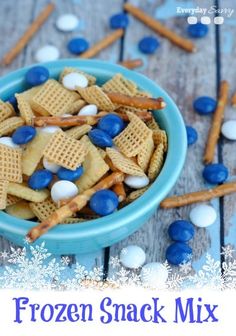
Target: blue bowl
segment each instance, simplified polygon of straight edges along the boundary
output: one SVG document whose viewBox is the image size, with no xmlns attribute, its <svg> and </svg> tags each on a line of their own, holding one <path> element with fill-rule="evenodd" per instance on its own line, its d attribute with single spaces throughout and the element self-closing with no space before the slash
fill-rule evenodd
<svg viewBox="0 0 236 336">
<path fill-rule="evenodd" d="M 108 216 L 82 223 L 67 225 L 59 225 L 51 230 L 40 238 L 33 244 L 39 244 L 44 241 L 46 247 L 51 253 L 60 254 L 88 253 L 113 244 L 123 239 L 134 232 L 152 216 L 160 203 L 170 191 L 176 182 L 181 171 L 185 160 L 187 144 L 185 124 L 177 107 L 167 93 L 154 82 L 142 75 L 136 72 L 128 70 L 118 65 L 96 60 L 79 60 L 66 59 L 43 64 L 49 69 L 51 77 L 58 78 L 59 74 L 65 66 L 77 67 L 93 75 L 97 78 L 99 86 L 117 73 L 121 73 L 128 78 L 136 82 L 140 89 L 150 92 L 155 97 L 163 97 L 167 104 L 166 109 L 159 111 L 154 111 L 154 116 L 162 128 L 167 132 L 168 138 L 168 152 L 164 165 L 160 174 L 156 180 L 146 192 L 138 199 L 124 208 Z M 12 242 L 20 246 L 24 245 L 24 238 L 29 229 L 35 226 L 35 222 L 19 219 L 9 215 L 2 211 L 0 214 L 0 234 L 8 239 Z M 14 72 L 0 79 L 0 95 L 1 99 L 6 100 L 14 93 L 23 91 L 27 89 L 24 76 L 29 67 Z"/>
</svg>

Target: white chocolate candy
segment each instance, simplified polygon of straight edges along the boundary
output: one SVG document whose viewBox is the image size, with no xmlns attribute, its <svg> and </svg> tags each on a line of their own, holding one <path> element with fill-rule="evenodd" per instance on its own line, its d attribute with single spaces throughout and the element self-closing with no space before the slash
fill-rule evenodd
<svg viewBox="0 0 236 336">
<path fill-rule="evenodd" d="M 124 178 L 124 183 L 130 187 L 134 189 L 137 189 L 142 188 L 148 185 L 149 183 L 149 179 L 146 175 L 142 176 L 137 176 L 127 175 L 125 179 Z"/>
<path fill-rule="evenodd" d="M 93 116 L 97 114 L 98 110 L 97 106 L 93 104 L 89 104 L 91 105 L 87 105 L 82 108 L 81 109 L 78 114 L 78 115 L 85 116 Z"/>
<path fill-rule="evenodd" d="M 74 197 L 78 194 L 78 190 L 77 186 L 73 183 L 69 181 L 65 180 L 62 180 L 58 181 L 52 186 L 51 193 L 52 200 L 56 203 L 60 201 L 60 200 L 67 199 Z"/>
<path fill-rule="evenodd" d="M 224 122 L 222 126 L 221 131 L 224 136 L 225 137 L 230 140 L 236 140 L 236 120 L 230 120 L 225 122 Z"/>
<path fill-rule="evenodd" d="M 49 45 L 45 45 L 37 50 L 35 54 L 35 58 L 37 62 L 44 62 L 56 60 L 58 59 L 60 54 L 58 48 L 54 47 L 56 46 Z"/>
<path fill-rule="evenodd" d="M 63 77 L 62 83 L 65 88 L 69 90 L 76 90 L 77 87 L 86 88 L 88 85 L 88 80 L 84 75 L 74 72 L 68 74 Z"/>
<path fill-rule="evenodd" d="M 142 266 L 144 263 L 146 259 L 146 257 L 145 253 L 141 247 L 134 245 L 130 245 L 125 248 L 122 249 L 120 253 L 120 260 L 123 266 L 128 268 L 135 269 L 136 269 Z"/>
<path fill-rule="evenodd" d="M 144 285 L 148 287 L 154 288 L 159 287 L 157 288 L 162 288 L 164 287 L 168 277 L 168 271 L 166 267 L 162 264 L 158 262 L 153 262 L 145 265 L 142 269 L 140 275 L 141 280 Z"/>
<path fill-rule="evenodd" d="M 54 163 L 50 162 L 44 157 L 43 160 L 43 164 L 44 168 L 52 172 L 53 173 L 57 173 L 60 168 L 60 166 Z"/>
<path fill-rule="evenodd" d="M 79 20 L 75 15 L 71 14 L 65 14 L 60 16 L 59 16 L 56 22 L 56 27 L 60 30 L 64 32 L 70 32 L 76 29 L 78 25 L 79 21 Z"/>
<path fill-rule="evenodd" d="M 21 147 L 13 142 L 11 137 L 1 137 L 0 140 L 0 144 L 6 145 L 6 146 L 14 148 L 19 148 Z"/>
<path fill-rule="evenodd" d="M 45 133 L 49 133 L 52 134 L 60 130 L 61 130 L 61 128 L 57 126 L 47 126 L 39 128 L 38 129 L 38 130 Z"/>
<path fill-rule="evenodd" d="M 190 219 L 192 223 L 198 227 L 207 227 L 213 224 L 215 221 L 217 217 L 217 214 L 215 210 L 212 206 L 204 204 L 200 204 L 193 208 L 190 212 Z"/>
</svg>

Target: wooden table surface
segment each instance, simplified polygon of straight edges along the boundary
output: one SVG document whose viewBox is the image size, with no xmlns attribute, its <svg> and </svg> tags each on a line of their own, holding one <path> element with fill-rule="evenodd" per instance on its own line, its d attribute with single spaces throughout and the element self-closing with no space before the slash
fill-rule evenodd
<svg viewBox="0 0 236 336">
<path fill-rule="evenodd" d="M 192 191 L 196 191 L 207 186 L 201 176 L 203 168 L 202 159 L 211 117 L 200 116 L 193 111 L 192 102 L 196 97 L 204 95 L 216 97 L 218 84 L 222 79 L 226 79 L 230 82 L 231 94 L 236 90 L 235 76 L 236 60 L 236 42 L 234 38 L 236 34 L 236 15 L 234 11 L 232 18 L 226 18 L 223 25 L 217 26 L 213 24 L 209 24 L 209 34 L 204 38 L 195 40 L 198 50 L 195 54 L 190 54 L 174 46 L 168 41 L 160 37 L 161 47 L 152 56 L 147 56 L 139 52 L 137 46 L 139 40 L 145 35 L 155 35 L 151 30 L 130 16 L 130 24 L 125 33 L 124 38 L 100 53 L 97 58 L 113 62 L 117 62 L 126 59 L 142 58 L 144 63 L 143 67 L 137 70 L 149 77 L 166 90 L 175 101 L 181 112 L 186 123 L 196 128 L 199 136 L 197 143 L 188 149 L 185 167 L 173 191 L 174 195 Z M 91 0 L 58 0 L 53 14 L 40 30 L 10 66 L 0 68 L 0 74 L 3 75 L 27 65 L 34 63 L 34 56 L 36 49 L 45 44 L 52 44 L 58 47 L 62 58 L 72 58 L 66 47 L 67 42 L 71 37 L 82 36 L 89 40 L 91 45 L 110 32 L 109 19 L 111 15 L 122 11 L 123 0 L 112 1 L 108 0 L 95 1 Z M 165 260 L 165 251 L 170 242 L 167 235 L 167 229 L 170 223 L 177 219 L 188 219 L 192 206 L 187 206 L 182 208 L 170 210 L 157 210 L 155 214 L 143 227 L 126 239 L 110 247 L 92 254 L 71 256 L 71 263 L 78 261 L 88 267 L 99 264 L 104 264 L 107 272 L 109 265 L 109 257 L 117 255 L 122 247 L 132 244 L 136 244 L 144 248 L 147 254 L 147 262 Z M 206 253 L 210 253 L 216 260 L 222 260 L 221 247 L 229 244 L 236 248 L 236 201 L 235 194 L 221 199 L 216 199 L 210 202 L 216 209 L 218 218 L 215 224 L 206 229 L 197 228 L 195 236 L 191 244 L 193 248 L 193 270 L 198 270 L 205 261 Z M 0 43 L 1 47 L 0 58 L 13 46 L 32 21 L 48 2 L 47 0 L 0 0 Z M 131 3 L 138 6 L 151 15 L 162 20 L 169 27 L 180 34 L 186 36 L 187 21 L 185 17 L 176 15 L 176 6 L 203 7 L 209 8 L 216 3 L 212 0 L 181 1 L 169 0 L 132 0 Z M 220 138 L 215 156 L 215 162 L 224 163 L 230 170 L 230 179 L 236 178 L 236 143 Z M 80 24 L 76 32 L 70 33 L 61 33 L 55 27 L 56 18 L 62 13 L 76 13 L 80 19 Z M 236 12 L 236 5 L 234 0 L 223 0 L 221 6 L 225 8 L 233 8 Z M 0 251 L 9 251 L 10 243 L 1 237 L 0 242 Z M 235 112 L 231 107 L 227 106 L 225 119 L 235 118 Z"/>
</svg>

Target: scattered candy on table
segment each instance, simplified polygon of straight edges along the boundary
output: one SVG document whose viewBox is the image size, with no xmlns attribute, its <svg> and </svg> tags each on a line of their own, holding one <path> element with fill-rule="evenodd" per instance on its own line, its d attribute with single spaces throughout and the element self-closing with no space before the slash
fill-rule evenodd
<svg viewBox="0 0 236 336">
<path fill-rule="evenodd" d="M 89 48 L 89 43 L 86 39 L 82 38 L 74 38 L 70 40 L 67 45 L 68 51 L 72 53 L 72 54 L 79 55 L 84 52 Z"/>
<path fill-rule="evenodd" d="M 52 45 L 46 45 L 42 47 L 41 47 L 36 51 L 35 55 L 35 59 L 36 61 L 41 63 L 44 62 L 53 61 L 58 59 L 60 55 L 59 49 L 56 47 Z"/>
<path fill-rule="evenodd" d="M 18 128 L 14 131 L 14 132 L 12 136 L 12 140 L 14 143 L 19 145 L 26 144 L 32 140 L 36 135 L 36 130 L 34 127 L 30 126 L 22 126 Z"/>
<path fill-rule="evenodd" d="M 71 182 L 78 180 L 81 176 L 83 173 L 83 167 L 81 166 L 80 165 L 77 169 L 73 170 L 72 170 L 62 167 L 57 171 L 57 175 L 60 180 L 64 180 L 73 181 Z"/>
<path fill-rule="evenodd" d="M 108 147 L 112 147 L 113 143 L 112 139 L 109 134 L 108 134 L 102 130 L 96 128 L 92 130 L 88 133 L 88 135 L 93 144 L 102 148 Z"/>
<path fill-rule="evenodd" d="M 34 66 L 27 71 L 25 77 L 26 83 L 30 85 L 31 86 L 35 86 L 40 85 L 47 81 L 49 77 L 49 72 L 47 68 L 42 66 Z"/>
<path fill-rule="evenodd" d="M 120 261 L 123 266 L 128 268 L 135 269 L 139 268 L 144 264 L 146 259 L 146 255 L 143 249 L 140 247 L 136 245 L 129 245 L 121 250 L 120 255 Z"/>
<path fill-rule="evenodd" d="M 190 126 L 186 126 L 187 138 L 188 145 L 192 145 L 192 144 L 196 143 L 197 139 L 198 139 L 198 135 L 196 129 Z"/>
<path fill-rule="evenodd" d="M 81 109 L 78 113 L 78 115 L 85 116 L 93 116 L 97 114 L 98 113 L 98 109 L 97 106 L 93 104 L 88 104 L 90 105 L 87 105 L 82 108 Z"/>
<path fill-rule="evenodd" d="M 12 148 L 19 148 L 20 146 L 18 144 L 14 143 L 11 137 L 0 137 L 0 144 L 2 144 L 8 146 Z"/>
<path fill-rule="evenodd" d="M 65 180 L 60 180 L 53 184 L 52 188 L 51 189 L 51 197 L 54 202 L 57 203 L 62 200 L 69 199 L 76 196 L 78 193 L 78 189 L 76 185 L 73 182 Z"/>
<path fill-rule="evenodd" d="M 191 260 L 192 256 L 192 249 L 190 246 L 183 242 L 175 242 L 168 247 L 166 251 L 166 258 L 169 263 L 174 265 L 178 265 L 189 262 Z"/>
<path fill-rule="evenodd" d="M 236 140 L 236 120 L 228 120 L 223 123 L 221 128 L 221 132 L 224 136 L 226 138 L 229 140 Z"/>
<path fill-rule="evenodd" d="M 111 138 L 112 138 L 118 135 L 124 128 L 124 123 L 122 119 L 118 116 L 114 114 L 110 114 L 103 117 L 99 120 L 98 125 L 97 127 L 105 132 L 111 136 Z"/>
<path fill-rule="evenodd" d="M 140 51 L 146 54 L 153 54 L 159 46 L 160 44 L 157 38 L 152 36 L 148 36 L 143 38 L 142 38 L 139 42 L 138 46 Z"/>
<path fill-rule="evenodd" d="M 147 264 L 143 266 L 141 271 L 140 276 L 142 282 L 145 286 L 153 288 L 157 287 L 161 287 L 161 288 L 166 285 L 165 284 L 168 278 L 168 271 L 166 267 L 162 264 L 158 262 L 153 262 Z"/>
<path fill-rule="evenodd" d="M 192 223 L 198 227 L 203 227 L 201 228 L 207 227 L 211 225 L 216 221 L 217 215 L 216 211 L 215 210 L 212 206 L 204 204 L 200 204 L 200 205 L 195 206 L 190 212 L 189 216 Z"/>
<path fill-rule="evenodd" d="M 64 14 L 60 16 L 59 16 L 56 22 L 56 27 L 61 31 L 66 32 L 70 32 L 74 31 L 77 27 L 79 22 L 78 17 L 73 14 Z"/>
<path fill-rule="evenodd" d="M 194 226 L 189 221 L 183 220 L 176 220 L 170 225 L 168 229 L 168 233 L 170 237 L 173 241 L 184 242 L 186 242 L 190 240 L 194 237 Z"/>
<path fill-rule="evenodd" d="M 127 175 L 124 180 L 124 183 L 131 188 L 135 189 L 139 189 L 145 187 L 149 184 L 150 180 L 149 179 L 146 175 L 142 176 L 137 176 Z"/>
<path fill-rule="evenodd" d="M 200 22 L 195 23 L 197 24 L 191 24 L 189 25 L 187 30 L 190 37 L 197 38 L 201 38 L 206 36 L 208 32 L 208 27 L 207 25 Z"/>
<path fill-rule="evenodd" d="M 51 182 L 53 177 L 52 173 L 48 170 L 44 169 L 40 169 L 42 170 L 38 170 L 31 175 L 28 181 L 28 183 L 29 187 L 35 190 L 40 190 L 46 188 Z"/>
<path fill-rule="evenodd" d="M 43 164 L 44 168 L 50 171 L 55 174 L 56 174 L 61 167 L 58 165 L 54 163 L 50 162 L 44 157 L 43 160 Z"/>
<path fill-rule="evenodd" d="M 118 28 L 126 29 L 128 27 L 129 23 L 129 19 L 127 14 L 123 13 L 119 13 L 110 17 L 110 28 L 113 29 L 120 29 Z"/>
<path fill-rule="evenodd" d="M 206 96 L 202 96 L 195 99 L 195 101 L 193 103 L 193 107 L 196 112 L 202 115 L 207 115 L 212 113 L 215 111 L 217 104 L 216 100 L 210 97 Z"/>
<path fill-rule="evenodd" d="M 217 163 L 215 164 L 210 164 L 206 165 L 204 169 L 202 174 L 204 179 L 208 182 L 212 184 L 217 184 L 222 183 L 227 180 L 229 173 L 227 167 L 226 168 L 223 164 Z"/>
<path fill-rule="evenodd" d="M 89 203 L 90 208 L 97 214 L 101 216 L 105 216 L 110 214 L 114 212 L 117 208 L 119 203 L 117 195 L 113 191 L 106 189 L 95 192 L 92 196 Z"/>
<path fill-rule="evenodd" d="M 68 74 L 63 77 L 62 83 L 65 88 L 69 90 L 76 90 L 77 87 L 81 87 L 84 88 L 88 86 L 88 80 L 84 75 L 74 72 Z"/>
</svg>

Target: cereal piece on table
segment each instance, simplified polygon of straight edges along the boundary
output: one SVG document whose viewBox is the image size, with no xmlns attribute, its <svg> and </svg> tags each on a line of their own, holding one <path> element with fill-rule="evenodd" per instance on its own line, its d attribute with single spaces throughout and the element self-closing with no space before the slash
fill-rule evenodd
<svg viewBox="0 0 236 336">
<path fill-rule="evenodd" d="M 48 161 L 55 163 L 63 167 L 68 169 L 75 170 L 84 160 L 87 153 L 87 146 L 83 143 L 78 140 L 76 140 L 69 136 L 63 131 L 57 131 L 52 137 L 49 142 L 44 149 L 43 154 Z"/>
<path fill-rule="evenodd" d="M 154 150 L 154 144 L 152 134 L 150 134 L 146 141 L 141 148 L 137 156 L 137 162 L 144 172 L 146 172 L 147 169 L 151 158 Z"/>
<path fill-rule="evenodd" d="M 131 159 L 126 157 L 118 151 L 112 148 L 107 148 L 106 151 L 108 156 L 111 160 L 113 164 L 117 169 L 117 170 L 129 175 L 141 176 L 145 175 L 142 169 Z"/>
<path fill-rule="evenodd" d="M 168 148 L 168 141 L 167 136 L 165 131 L 160 129 L 161 130 L 153 130 L 153 137 L 154 145 L 157 146 L 161 143 L 162 143 L 164 147 L 164 151 L 166 152 Z"/>
<path fill-rule="evenodd" d="M 20 201 L 14 204 L 7 207 L 5 211 L 10 215 L 18 218 L 25 219 L 31 219 L 35 217 L 34 213 L 32 211 L 29 206 L 29 204 L 28 202 L 24 200 L 20 200 Z"/>
<path fill-rule="evenodd" d="M 96 77 L 93 76 L 76 68 L 70 67 L 65 67 L 61 73 L 60 76 L 59 80 L 62 84 L 62 81 L 64 77 L 65 76 L 69 74 L 74 72 L 84 75 L 88 80 L 89 86 L 94 85 L 96 81 Z"/>
<path fill-rule="evenodd" d="M 6 208 L 7 204 L 7 191 L 8 183 L 10 183 L 6 180 L 0 180 L 0 208 L 1 210 Z"/>
<path fill-rule="evenodd" d="M 123 75 L 118 73 L 105 83 L 102 87 L 103 90 L 109 92 L 117 92 L 125 94 L 132 96 L 136 94 L 137 89 L 137 85 L 133 81 L 126 79 Z"/>
<path fill-rule="evenodd" d="M 114 111 L 115 107 L 115 106 L 111 101 L 107 95 L 102 91 L 101 87 L 94 85 L 86 88 L 77 88 L 77 90 L 81 96 L 87 103 L 96 105 L 100 110 L 109 111 L 109 112 Z"/>
<path fill-rule="evenodd" d="M 154 117 L 152 117 L 152 119 L 146 123 L 149 128 L 154 131 L 155 129 L 155 131 L 159 131 L 160 129 L 160 128 Z"/>
<path fill-rule="evenodd" d="M 11 133 L 19 127 L 23 125 L 24 125 L 24 120 L 20 117 L 12 117 L 5 120 L 0 123 L 0 136 L 7 135 Z"/>
<path fill-rule="evenodd" d="M 58 81 L 51 79 L 46 82 L 46 83 L 42 85 L 40 90 L 35 94 L 31 101 L 31 105 L 33 110 L 42 115 L 62 115 L 68 113 L 72 105 L 80 97 L 77 93 L 70 91 L 66 90 Z"/>
<path fill-rule="evenodd" d="M 48 198 L 49 196 L 49 190 L 45 189 L 38 191 L 36 191 L 30 188 L 24 184 L 21 184 L 10 182 L 8 186 L 8 188 L 7 193 L 11 195 L 19 197 L 19 198 L 27 200 L 33 202 L 42 202 Z"/>
<path fill-rule="evenodd" d="M 127 113 L 130 120 L 130 122 L 123 132 L 121 132 L 118 136 L 114 138 L 114 142 L 117 147 L 118 147 L 120 151 L 128 157 L 132 157 L 137 155 L 145 142 L 152 132 L 140 118 L 135 115 L 131 113 Z"/>
<path fill-rule="evenodd" d="M 150 163 L 148 171 L 148 177 L 151 179 L 149 180 L 154 180 L 158 175 L 163 165 L 164 159 L 164 145 L 161 143 L 160 143 L 155 150 L 150 161 Z"/>
<path fill-rule="evenodd" d="M 125 200 L 125 203 L 129 203 L 135 200 L 141 196 L 147 191 L 150 186 L 149 184 L 149 186 L 139 189 L 136 190 L 131 192 L 127 197 Z"/>
<path fill-rule="evenodd" d="M 57 208 L 54 202 L 49 198 L 45 200 L 46 201 L 35 203 L 31 202 L 29 205 L 35 216 L 41 221 L 42 221 L 48 218 Z"/>
<path fill-rule="evenodd" d="M 4 102 L 0 99 L 0 123 L 5 120 L 14 115 L 15 113 L 14 114 L 14 109 L 11 108 L 8 104 Z"/>
<path fill-rule="evenodd" d="M 12 182 L 16 182 L 21 183 L 22 181 L 22 150 L 18 148 L 14 148 L 0 144 L 0 159 L 1 157 L 0 164 L 0 180 L 6 180 Z"/>
<path fill-rule="evenodd" d="M 24 121 L 25 121 L 26 125 L 32 125 L 32 119 L 34 118 L 34 114 L 28 101 L 24 99 L 25 98 L 21 95 L 15 94 L 17 100 L 19 112 L 20 112 L 20 115 Z"/>
<path fill-rule="evenodd" d="M 109 167 L 105 162 L 101 156 L 98 150 L 91 142 L 87 136 L 84 136 L 81 140 L 81 142 L 87 146 L 88 146 L 88 152 L 83 163 L 84 173 L 79 179 L 76 183 L 77 187 L 79 188 L 79 192 L 82 192 L 87 189 L 91 187 L 96 183 L 108 172 L 109 168 Z"/>
<path fill-rule="evenodd" d="M 86 102 L 84 100 L 80 99 L 77 100 L 73 103 L 72 104 L 67 112 L 69 114 L 74 115 L 72 114 L 77 114 L 81 109 L 82 108 L 86 105 Z"/>
<path fill-rule="evenodd" d="M 23 174 L 27 175 L 28 176 L 32 175 L 33 173 L 36 169 L 40 161 L 43 156 L 43 152 L 45 148 L 52 136 L 52 134 L 47 133 L 39 131 L 37 131 L 37 133 L 34 139 L 29 143 L 27 145 L 24 151 L 23 150 L 22 161 L 22 166 Z"/>
<path fill-rule="evenodd" d="M 73 127 L 66 131 L 65 132 L 67 135 L 73 138 L 78 140 L 79 139 L 86 134 L 93 128 L 89 125 L 83 124 L 85 125 L 77 126 Z"/>
<path fill-rule="evenodd" d="M 20 201 L 20 198 L 17 197 L 9 194 L 7 194 L 6 205 L 9 206 L 15 204 L 19 201 Z"/>
</svg>

